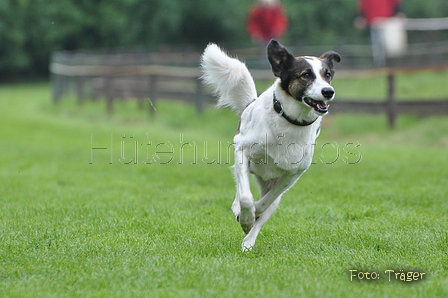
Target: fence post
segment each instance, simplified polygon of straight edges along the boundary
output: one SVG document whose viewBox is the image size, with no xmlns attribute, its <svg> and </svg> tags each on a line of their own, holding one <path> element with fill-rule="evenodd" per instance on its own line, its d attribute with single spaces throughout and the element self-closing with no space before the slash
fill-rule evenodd
<svg viewBox="0 0 448 298">
<path fill-rule="evenodd" d="M 144 109 L 145 98 L 146 82 L 143 80 L 137 75 L 132 77 L 132 80 L 134 80 L 133 84 L 131 84 L 132 88 L 137 91 L 137 96 L 136 94 L 139 109 Z"/>
<path fill-rule="evenodd" d="M 85 93 L 84 88 L 85 80 L 83 76 L 76 76 L 76 87 L 77 99 L 78 105 L 81 105 L 83 102 L 85 97 Z"/>
<path fill-rule="evenodd" d="M 108 75 L 105 77 L 104 89 L 106 94 L 106 102 L 107 110 L 108 114 L 113 114 L 113 104 L 115 93 L 113 89 L 114 88 L 113 77 L 114 76 Z"/>
<path fill-rule="evenodd" d="M 201 80 L 200 79 L 196 79 L 197 88 L 196 89 L 196 105 L 199 113 L 202 113 L 204 109 L 205 97 L 205 96 Z"/>
<path fill-rule="evenodd" d="M 150 75 L 149 77 L 150 81 L 149 88 L 149 94 L 150 108 L 150 112 L 152 115 L 155 111 L 155 107 L 157 99 L 157 79 L 158 79 L 157 75 Z"/>
<path fill-rule="evenodd" d="M 397 105 L 395 93 L 395 75 L 393 71 L 391 70 L 388 75 L 387 77 L 388 87 L 388 93 L 386 105 L 388 120 L 389 125 L 391 129 L 394 129 L 395 127 L 396 118 L 397 114 Z"/>
<path fill-rule="evenodd" d="M 65 82 L 66 78 L 63 76 L 59 74 L 53 74 L 52 77 L 53 85 L 52 83 L 53 93 L 53 100 L 54 104 L 58 103 L 61 99 L 64 93 L 65 86 Z"/>
</svg>

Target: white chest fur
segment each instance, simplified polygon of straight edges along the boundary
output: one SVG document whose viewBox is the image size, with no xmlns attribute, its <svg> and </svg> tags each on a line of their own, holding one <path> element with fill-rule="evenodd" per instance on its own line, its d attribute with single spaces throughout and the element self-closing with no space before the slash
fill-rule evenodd
<svg viewBox="0 0 448 298">
<path fill-rule="evenodd" d="M 240 133 L 235 136 L 234 141 L 236 145 L 243 149 L 240 154 L 243 154 L 250 162 L 250 170 L 254 173 L 266 180 L 278 177 L 287 172 L 293 173 L 306 170 L 311 165 L 317 132 L 321 124 L 321 118 L 309 126 L 303 127 L 293 125 L 288 122 L 278 114 L 272 111 L 270 98 L 264 99 L 262 95 L 255 103 L 248 107 L 242 116 L 241 122 Z M 235 162 L 243 161 L 243 156 L 235 156 Z"/>
</svg>

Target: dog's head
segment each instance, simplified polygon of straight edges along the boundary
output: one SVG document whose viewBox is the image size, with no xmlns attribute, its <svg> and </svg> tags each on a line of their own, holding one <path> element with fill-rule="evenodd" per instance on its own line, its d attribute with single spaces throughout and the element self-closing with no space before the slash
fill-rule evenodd
<svg viewBox="0 0 448 298">
<path fill-rule="evenodd" d="M 338 53 L 331 51 L 325 53 L 319 57 L 311 57 L 307 56 L 299 57 L 295 57 L 283 46 L 275 40 L 271 40 L 267 47 L 268 58 L 275 76 L 281 79 L 281 83 L 282 89 L 292 97 L 315 111 L 318 116 L 328 113 L 329 102 L 334 99 L 335 93 L 333 88 L 330 84 L 334 74 L 333 61 L 340 62 L 341 58 Z"/>
</svg>

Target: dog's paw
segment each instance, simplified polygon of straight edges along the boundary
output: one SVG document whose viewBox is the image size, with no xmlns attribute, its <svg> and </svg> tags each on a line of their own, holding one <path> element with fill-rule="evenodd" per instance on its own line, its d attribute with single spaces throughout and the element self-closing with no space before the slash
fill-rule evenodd
<svg viewBox="0 0 448 298">
<path fill-rule="evenodd" d="M 255 222 L 255 207 L 247 209 L 243 209 L 242 207 L 241 212 L 238 218 L 239 220 L 239 222 L 244 232 L 244 233 L 248 234 L 249 232 L 252 228 Z"/>
<path fill-rule="evenodd" d="M 249 247 L 247 246 L 243 243 L 242 246 L 242 251 L 243 253 L 246 252 L 252 251 L 252 248 L 254 247 L 250 246 Z"/>
<path fill-rule="evenodd" d="M 255 239 L 252 239 L 252 237 L 247 237 L 243 240 L 242 245 L 242 250 L 243 252 L 247 252 L 252 250 L 255 244 Z"/>
</svg>

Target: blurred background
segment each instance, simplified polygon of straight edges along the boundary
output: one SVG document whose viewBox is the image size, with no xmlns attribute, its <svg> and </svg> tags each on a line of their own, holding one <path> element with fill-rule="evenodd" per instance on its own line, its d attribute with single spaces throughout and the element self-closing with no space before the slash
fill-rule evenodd
<svg viewBox="0 0 448 298">
<path fill-rule="evenodd" d="M 131 50 L 140 52 L 179 53 L 175 58 L 170 57 L 166 63 L 181 65 L 196 66 L 198 57 L 190 53 L 199 53 L 209 41 L 217 42 L 227 49 L 234 50 L 251 64 L 252 60 L 256 67 L 257 59 L 250 56 L 261 54 L 256 50 L 258 45 L 247 29 L 249 11 L 256 1 L 250 0 L 118 0 L 111 1 L 95 0 L 3 0 L 0 3 L 0 81 L 19 79 L 28 76 L 49 76 L 48 67 L 51 55 L 55 51 L 69 51 L 84 50 L 123 52 Z M 369 29 L 356 26 L 355 21 L 360 14 L 360 4 L 355 0 L 282 0 L 288 22 L 287 28 L 279 38 L 285 45 L 298 48 L 293 50 L 295 54 L 321 54 L 322 49 L 332 49 L 340 51 L 344 59 L 343 67 L 373 67 Z M 426 59 L 431 60 L 438 59 L 437 64 L 447 63 L 448 41 L 448 30 L 433 30 L 429 31 L 409 30 L 407 34 L 408 48 L 412 61 Z M 448 17 L 448 0 L 404 0 L 401 4 L 401 9 L 407 18 L 437 18 Z M 315 49 L 307 47 L 325 46 Z"/>
<path fill-rule="evenodd" d="M 447 85 L 448 81 L 448 1 L 444 0 L 282 0 L 113 0 L 3 0 L 0 4 L 0 82 L 4 83 L 30 80 L 50 80 L 53 102 L 58 102 L 69 95 L 76 97 L 79 105 L 87 99 L 105 99 L 107 113 L 112 113 L 117 100 L 137 99 L 139 106 L 153 113 L 156 109 L 156 102 L 168 99 L 181 100 L 195 104 L 199 112 L 215 100 L 200 83 L 199 60 L 202 51 L 209 42 L 215 42 L 246 63 L 253 75 L 260 93 L 274 81 L 265 53 L 266 46 L 271 38 L 276 38 L 296 55 L 319 55 L 331 49 L 341 53 L 342 62 L 337 65 L 338 74 L 334 83 L 338 91 L 338 100 L 331 111 L 378 113 L 387 112 L 390 126 L 394 127 L 397 111 L 422 116 L 448 113 Z"/>
</svg>

